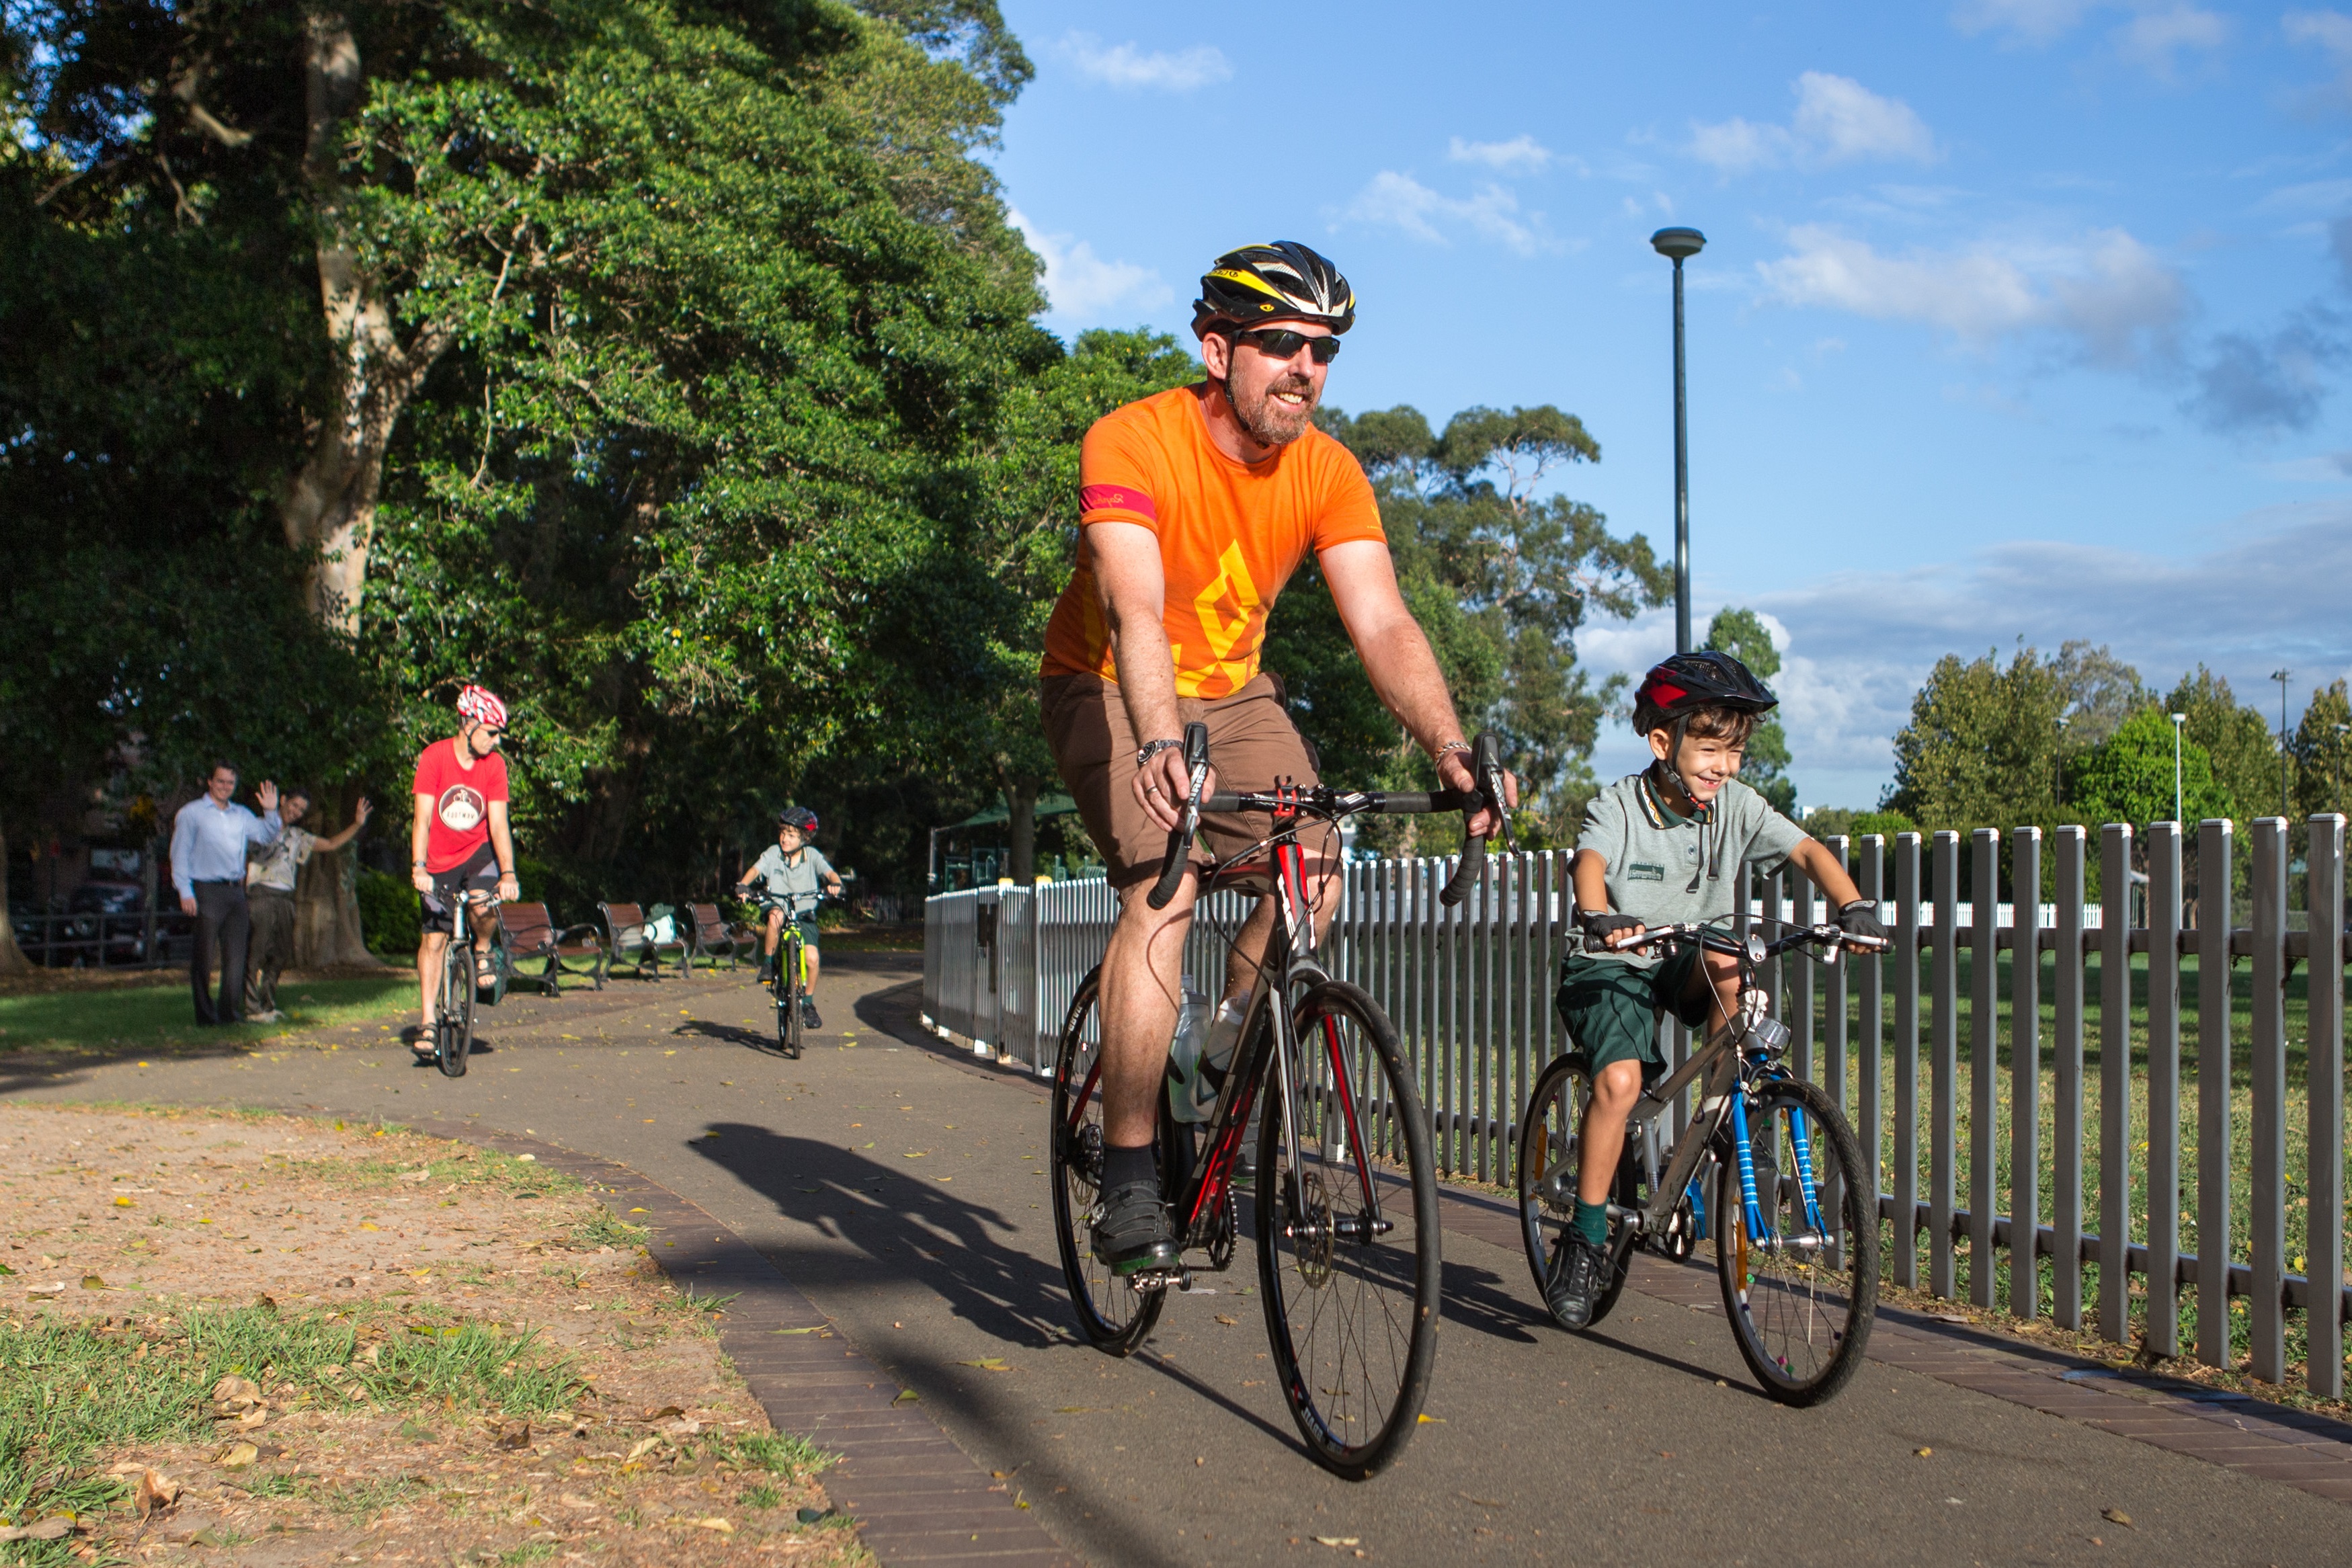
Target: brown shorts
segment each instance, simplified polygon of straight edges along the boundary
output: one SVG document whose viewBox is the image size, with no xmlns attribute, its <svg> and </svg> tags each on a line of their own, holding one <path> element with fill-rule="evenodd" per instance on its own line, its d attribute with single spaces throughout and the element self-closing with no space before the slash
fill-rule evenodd
<svg viewBox="0 0 2352 1568">
<path fill-rule="evenodd" d="M 1059 771 L 1088 832 L 1107 861 L 1111 885 L 1123 888 L 1155 878 L 1165 853 L 1169 831 L 1154 823 L 1134 795 L 1139 745 L 1117 685 L 1096 674 L 1046 676 L 1040 685 L 1044 727 Z M 1309 747 L 1290 721 L 1276 680 L 1263 672 L 1229 697 L 1215 700 L 1179 699 L 1180 717 L 1207 724 L 1216 790 L 1267 789 L 1279 780 L 1309 787 L 1320 781 Z M 1226 861 L 1265 837 L 1269 820 L 1261 813 L 1204 815 L 1192 859 L 1196 865 Z M 1336 852 L 1335 832 L 1327 822 L 1302 827 L 1298 839 L 1311 858 Z"/>
</svg>

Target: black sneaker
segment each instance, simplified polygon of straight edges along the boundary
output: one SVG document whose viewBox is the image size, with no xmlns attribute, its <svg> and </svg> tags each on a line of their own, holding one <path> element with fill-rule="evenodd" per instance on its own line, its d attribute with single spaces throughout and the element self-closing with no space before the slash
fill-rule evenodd
<svg viewBox="0 0 2352 1568">
<path fill-rule="evenodd" d="M 1125 1274 L 1146 1269 L 1174 1268 L 1181 1260 L 1167 1209 L 1155 1183 L 1131 1183 L 1107 1192 L 1094 1219 L 1092 1236 L 1094 1258 L 1115 1273 Z"/>
<path fill-rule="evenodd" d="M 1546 1287 L 1546 1302 L 1554 1321 L 1566 1330 L 1578 1331 L 1588 1325 L 1606 1277 L 1609 1259 L 1605 1249 L 1586 1241 L 1580 1233 L 1571 1229 L 1564 1234 L 1551 1259 Z"/>
<path fill-rule="evenodd" d="M 812 996 L 803 995 L 802 1001 L 802 1015 L 804 1027 L 810 1030 L 821 1030 L 824 1026 L 822 1020 Z"/>
</svg>

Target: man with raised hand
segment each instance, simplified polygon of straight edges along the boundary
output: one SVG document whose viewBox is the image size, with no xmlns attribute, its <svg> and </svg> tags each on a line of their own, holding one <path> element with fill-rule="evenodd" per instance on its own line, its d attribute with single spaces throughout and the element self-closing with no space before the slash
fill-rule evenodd
<svg viewBox="0 0 2352 1568">
<path fill-rule="evenodd" d="M 237 1024 L 246 987 L 251 915 L 245 891 L 245 868 L 249 846 L 273 844 L 282 832 L 275 783 L 265 779 L 255 791 L 260 816 L 234 801 L 238 777 L 234 766 L 221 761 L 212 768 L 205 793 L 181 808 L 175 817 L 170 856 L 173 879 L 182 912 L 197 919 L 191 957 L 191 979 L 196 1023 L 201 1026 Z M 221 966 L 217 1000 L 212 993 L 211 968 L 216 947 Z"/>
<path fill-rule="evenodd" d="M 1189 873 L 1166 908 L 1153 911 L 1144 897 L 1190 790 L 1180 738 L 1188 721 L 1207 724 L 1217 790 L 1318 782 L 1312 752 L 1290 722 L 1277 679 L 1259 667 L 1265 627 L 1278 592 L 1311 550 L 1380 699 L 1435 761 L 1444 788 L 1474 789 L 1468 746 L 1427 640 L 1401 598 L 1372 488 L 1352 454 L 1311 423 L 1331 362 L 1356 315 L 1353 291 L 1330 262 L 1306 246 L 1288 241 L 1231 250 L 1203 277 L 1194 320 L 1206 379 L 1125 405 L 1094 424 L 1081 448 L 1082 534 L 1076 569 L 1049 621 L 1041 673 L 1044 724 L 1059 768 L 1122 902 L 1102 967 L 1104 1168 L 1092 1239 L 1097 1259 L 1118 1273 L 1174 1265 L 1180 1250 L 1162 1197 L 1152 1148 L 1157 1098 L 1178 1011 L 1181 956 L 1198 887 Z M 1225 997 L 1246 997 L 1271 930 L 1273 904 L 1263 898 L 1236 941 Z M 1300 831 L 1320 925 L 1334 913 L 1337 846 L 1328 826 Z M 1261 835 L 1243 818 L 1204 817 L 1201 830 L 1213 856 L 1233 855 Z M 1491 835 L 1500 823 L 1481 811 L 1470 829 Z"/>
</svg>

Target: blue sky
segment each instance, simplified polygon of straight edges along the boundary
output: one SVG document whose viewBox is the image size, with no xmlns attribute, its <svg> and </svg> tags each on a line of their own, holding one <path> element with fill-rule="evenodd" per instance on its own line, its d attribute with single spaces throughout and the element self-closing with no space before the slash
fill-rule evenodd
<svg viewBox="0 0 2352 1568">
<path fill-rule="evenodd" d="M 1553 402 L 1583 417 L 1604 454 L 1563 486 L 1667 552 L 1672 539 L 1669 268 L 1646 238 L 1667 223 L 1704 229 L 1708 248 L 1688 265 L 1694 595 L 1699 622 L 1723 603 L 1753 605 L 1785 634 L 1782 695 L 1805 804 L 1870 804 L 1891 774 L 1890 737 L 1936 657 L 2082 637 L 2110 644 L 2161 687 L 2201 660 L 2275 713 L 2274 668 L 2293 671 L 2293 712 L 2315 685 L 2352 673 L 2352 424 L 2338 390 L 2352 368 L 2352 14 L 2162 0 L 1963 0 L 1956 5 L 1359 5 L 1266 16 L 1265 50 L 1220 42 L 1202 8 L 1013 1 L 1004 11 L 1038 65 L 995 158 L 1010 204 L 1048 266 L 1049 326 L 1185 326 L 1198 272 L 1232 243 L 1295 236 L 1331 255 L 1358 287 L 1361 313 L 1326 396 L 1351 413 L 1410 402 L 1439 423 L 1463 406 Z M 1585 630 L 1579 650 L 1599 669 L 1639 668 L 1672 647 L 1671 611 Z M 1605 776 L 1633 765 L 1633 737 L 1615 725 L 1595 760 Z"/>
</svg>

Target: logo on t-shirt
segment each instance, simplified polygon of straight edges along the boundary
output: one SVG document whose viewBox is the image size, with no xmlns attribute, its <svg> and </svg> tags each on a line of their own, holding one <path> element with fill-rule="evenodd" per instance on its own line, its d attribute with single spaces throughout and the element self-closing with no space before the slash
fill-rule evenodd
<svg viewBox="0 0 2352 1568">
<path fill-rule="evenodd" d="M 1663 882 L 1664 878 L 1664 868 L 1660 864 L 1649 862 L 1633 862 L 1627 867 L 1626 877 L 1628 881 L 1653 881 Z"/>
<path fill-rule="evenodd" d="M 482 794 L 466 784 L 458 783 L 446 788 L 438 799 L 436 814 L 440 822 L 453 832 L 469 833 L 481 823 L 486 813 L 486 801 Z"/>
</svg>

